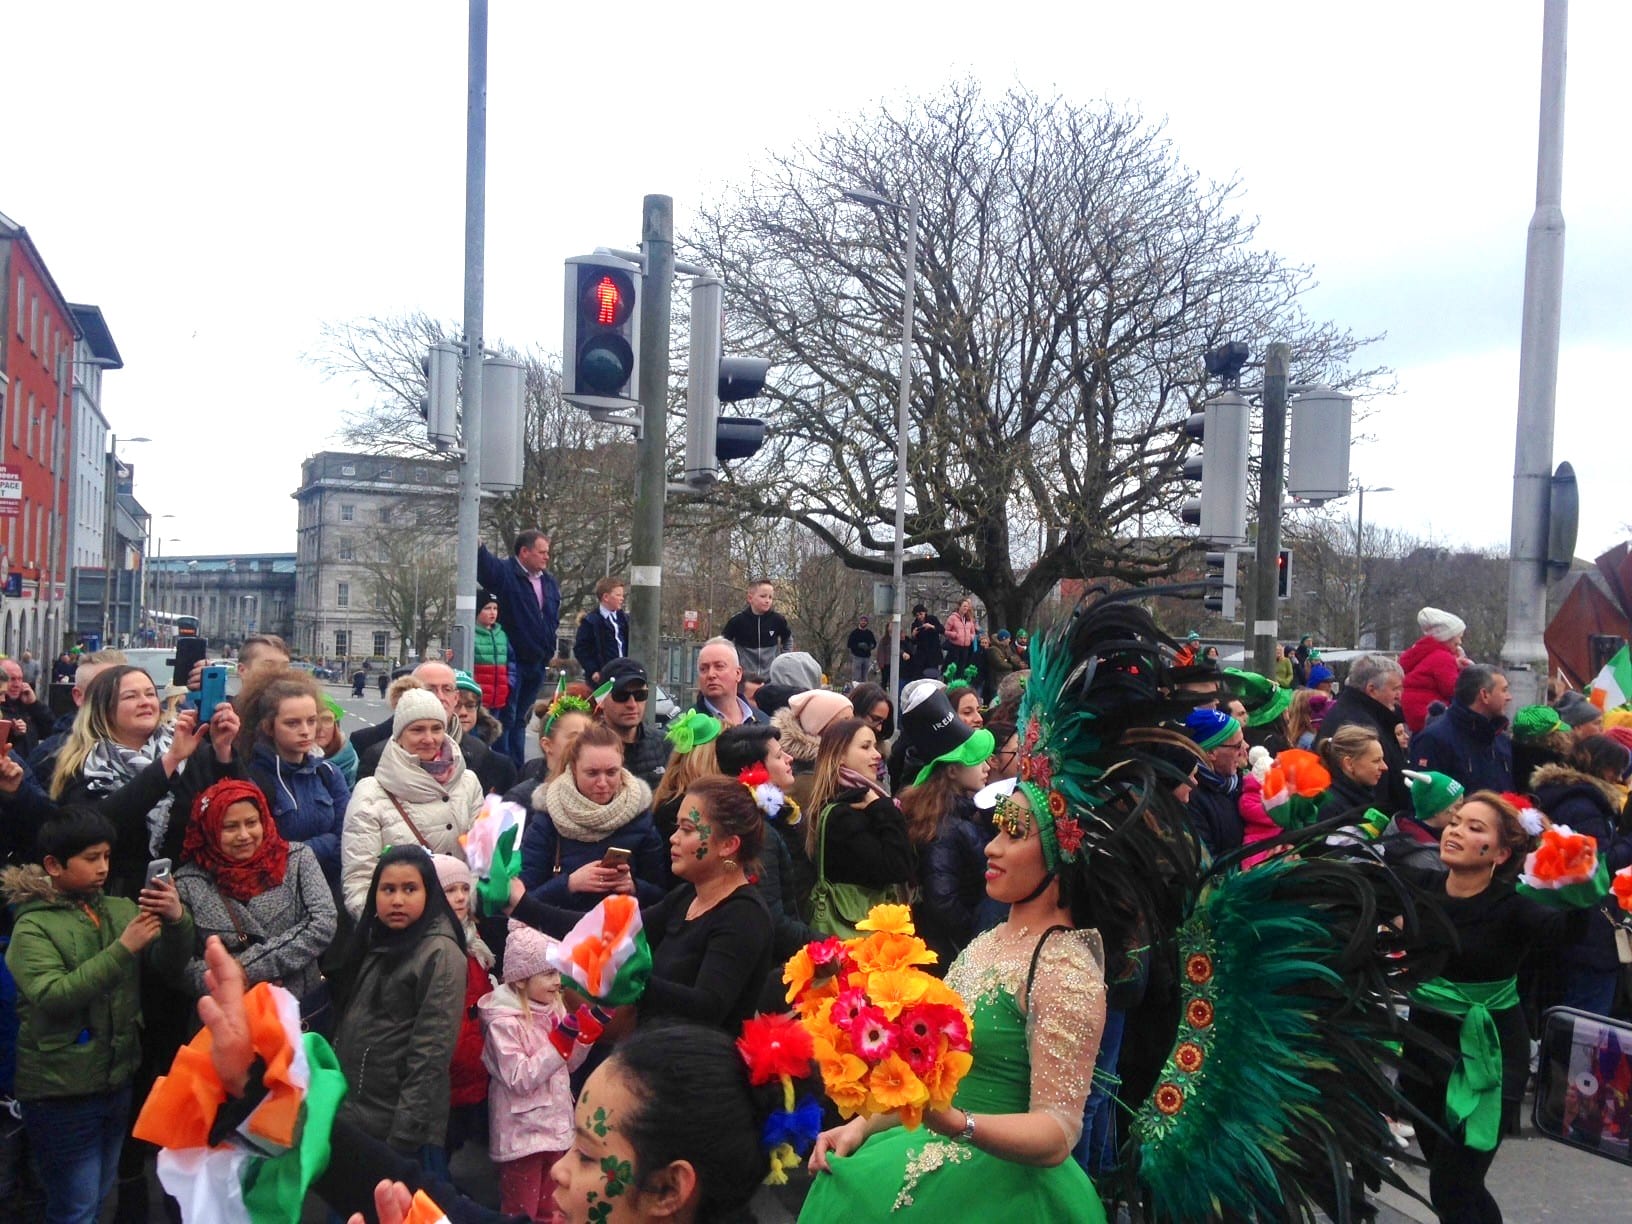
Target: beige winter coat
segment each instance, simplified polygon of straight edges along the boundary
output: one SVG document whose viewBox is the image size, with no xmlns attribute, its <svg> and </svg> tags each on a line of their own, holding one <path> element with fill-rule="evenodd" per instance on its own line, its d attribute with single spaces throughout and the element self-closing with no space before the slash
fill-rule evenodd
<svg viewBox="0 0 1632 1224">
<path fill-rule="evenodd" d="M 377 860 L 389 846 L 418 844 L 422 837 L 433 852 L 464 858 L 458 837 L 468 831 L 483 801 L 482 787 L 476 776 L 466 770 L 458 745 L 453 746 L 455 768 L 445 787 L 421 767 L 418 761 L 393 740 L 386 742 L 374 775 L 358 782 L 346 811 L 341 840 L 342 883 L 345 907 L 353 917 L 360 916 Z M 408 826 L 391 797 L 399 800 L 420 835 Z"/>
</svg>

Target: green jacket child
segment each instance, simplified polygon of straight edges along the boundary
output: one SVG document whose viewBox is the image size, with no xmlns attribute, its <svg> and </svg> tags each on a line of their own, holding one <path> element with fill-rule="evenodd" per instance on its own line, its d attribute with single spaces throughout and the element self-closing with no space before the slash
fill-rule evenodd
<svg viewBox="0 0 1632 1224">
<path fill-rule="evenodd" d="M 19 1021 L 15 1094 L 22 1101 L 105 1093 L 120 1089 L 134 1077 L 140 1058 L 139 974 L 144 950 L 155 968 L 179 978 L 193 949 L 194 927 L 184 907 L 177 918 L 164 920 L 155 939 L 149 920 L 130 930 L 142 915 L 135 901 L 102 893 L 113 829 L 96 815 L 110 836 L 68 855 L 65 864 L 46 853 L 50 873 L 35 864 L 0 871 L 0 888 L 17 915 L 5 961 L 17 984 Z M 50 840 L 53 825 L 90 815 L 75 813 L 53 818 L 42 832 L 42 846 Z"/>
</svg>

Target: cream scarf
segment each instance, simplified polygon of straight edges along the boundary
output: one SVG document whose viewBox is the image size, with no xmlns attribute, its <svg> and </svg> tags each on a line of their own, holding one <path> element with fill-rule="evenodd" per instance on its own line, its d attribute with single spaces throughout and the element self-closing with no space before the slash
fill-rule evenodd
<svg viewBox="0 0 1632 1224">
<path fill-rule="evenodd" d="M 532 808 L 546 812 L 563 838 L 583 842 L 596 842 L 617 831 L 650 809 L 652 797 L 648 785 L 625 769 L 622 773 L 622 785 L 610 802 L 604 805 L 595 804 L 578 792 L 570 771 L 534 790 L 532 797 Z"/>
</svg>

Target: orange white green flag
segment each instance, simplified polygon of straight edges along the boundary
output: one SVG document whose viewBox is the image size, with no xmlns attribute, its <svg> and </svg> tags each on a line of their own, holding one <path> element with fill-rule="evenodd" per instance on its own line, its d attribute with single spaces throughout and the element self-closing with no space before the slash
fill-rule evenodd
<svg viewBox="0 0 1632 1224">
<path fill-rule="evenodd" d="M 298 1001 L 286 990 L 261 982 L 243 997 L 255 1054 L 264 1064 L 264 1097 L 234 1130 L 210 1143 L 218 1112 L 228 1095 L 211 1061 L 212 1037 L 206 1028 L 178 1052 L 168 1075 L 159 1078 L 143 1106 L 133 1134 L 161 1147 L 157 1172 L 166 1191 L 179 1202 L 185 1224 L 298 1224 L 308 1187 L 328 1166 L 332 1123 L 345 1092 L 345 1080 L 331 1047 L 320 1035 L 301 1032 Z"/>
<path fill-rule="evenodd" d="M 573 982 L 588 998 L 612 1007 L 632 1003 L 641 997 L 651 971 L 651 957 L 636 899 L 622 893 L 606 896 L 578 922 L 569 934 L 547 952 L 548 963 Z"/>
<path fill-rule="evenodd" d="M 1632 702 L 1632 653 L 1627 645 L 1623 645 L 1602 668 L 1589 687 L 1588 698 L 1601 710 L 1613 710 Z"/>
</svg>

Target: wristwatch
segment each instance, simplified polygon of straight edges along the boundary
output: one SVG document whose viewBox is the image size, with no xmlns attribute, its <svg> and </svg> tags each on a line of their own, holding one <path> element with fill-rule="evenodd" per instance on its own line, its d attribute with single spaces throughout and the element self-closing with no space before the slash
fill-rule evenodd
<svg viewBox="0 0 1632 1224">
<path fill-rule="evenodd" d="M 957 1143 L 972 1144 L 976 1133 L 976 1119 L 973 1113 L 965 1111 L 963 1128 L 954 1138 Z"/>
</svg>

